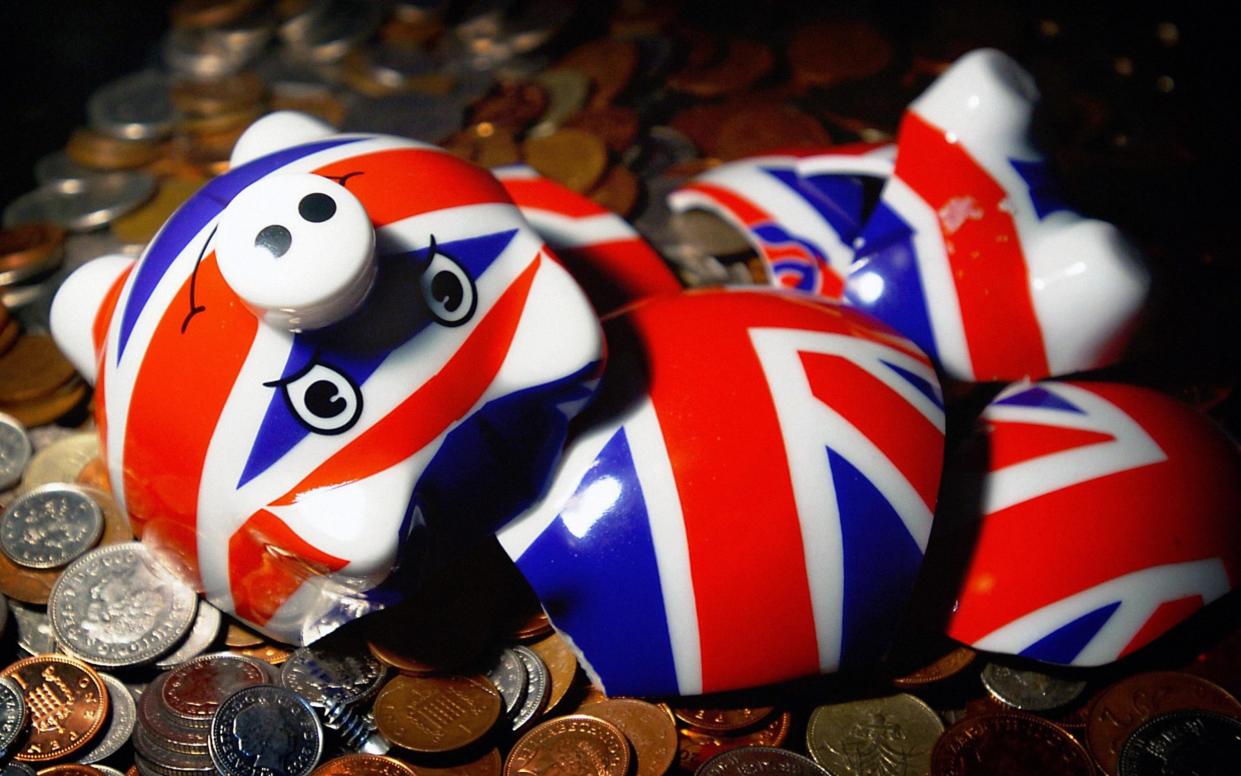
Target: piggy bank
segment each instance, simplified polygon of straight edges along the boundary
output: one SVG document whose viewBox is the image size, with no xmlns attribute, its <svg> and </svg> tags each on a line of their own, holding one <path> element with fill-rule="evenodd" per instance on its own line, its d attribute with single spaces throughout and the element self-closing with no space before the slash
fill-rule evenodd
<svg viewBox="0 0 1241 776">
<path fill-rule="evenodd" d="M 568 421 L 589 399 L 602 367 L 604 340 L 590 302 L 493 176 L 438 149 L 392 136 L 340 134 L 306 116 L 271 114 L 250 128 L 235 147 L 231 171 L 209 182 L 168 220 L 137 262 L 109 256 L 89 263 L 68 279 L 53 303 L 52 326 L 56 340 L 82 373 L 95 382 L 97 419 L 111 482 L 142 540 L 216 604 L 282 640 L 301 643 L 380 605 L 437 545 L 457 546 L 527 508 L 542 491 L 565 438 Z"/>
</svg>

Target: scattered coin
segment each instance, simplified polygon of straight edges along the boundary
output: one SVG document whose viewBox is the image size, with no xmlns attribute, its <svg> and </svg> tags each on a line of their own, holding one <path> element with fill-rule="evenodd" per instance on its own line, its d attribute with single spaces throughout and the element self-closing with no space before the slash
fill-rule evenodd
<svg viewBox="0 0 1241 776">
<path fill-rule="evenodd" d="M 519 731 L 526 727 L 531 721 L 547 707 L 550 694 L 551 679 L 547 668 L 538 654 L 528 647 L 518 645 L 511 648 L 517 657 L 521 660 L 526 671 L 527 679 L 523 701 L 511 719 L 512 730 Z"/>
<path fill-rule="evenodd" d="M 269 683 L 270 677 L 262 662 L 254 659 L 226 653 L 197 657 L 170 672 L 160 688 L 161 698 L 165 707 L 176 717 L 179 723 L 191 727 L 209 727 L 213 717 L 224 700 L 241 689 Z"/>
<path fill-rule="evenodd" d="M 524 699 L 528 678 L 528 673 L 522 660 L 513 650 L 508 648 L 499 650 L 491 662 L 485 674 L 500 693 L 504 701 L 504 714 L 510 718 L 516 713 Z"/>
<path fill-rule="evenodd" d="M 31 717 L 30 733 L 13 755 L 14 759 L 27 762 L 39 762 L 61 759 L 76 753 L 90 744 L 105 722 L 108 709 L 108 694 L 102 679 L 90 666 L 73 658 L 54 655 L 37 655 L 17 661 L 1 671 L 0 676 L 9 678 L 21 689 Z"/>
<path fill-rule="evenodd" d="M 139 172 L 116 172 L 103 175 L 96 175 L 78 182 L 47 184 L 14 200 L 4 210 L 3 225 L 8 228 L 27 223 L 49 222 L 72 232 L 83 232 L 105 225 L 147 201 L 155 192 L 155 181 L 152 176 Z"/>
<path fill-rule="evenodd" d="M 84 466 L 100 453 L 98 434 L 91 432 L 80 432 L 59 439 L 42 448 L 32 457 L 23 480 L 23 489 L 30 490 L 50 483 L 73 482 Z"/>
<path fill-rule="evenodd" d="M 592 105 L 606 105 L 614 102 L 632 79 L 638 64 L 637 46 L 631 41 L 614 38 L 600 38 L 577 47 L 560 60 L 558 67 L 576 70 L 587 76 L 593 84 Z"/>
<path fill-rule="evenodd" d="M 711 734 L 688 728 L 678 729 L 678 761 L 682 769 L 691 772 L 720 752 L 752 746 L 779 747 L 786 742 L 792 723 L 792 712 L 774 713 L 766 724 L 752 732 L 740 734 Z"/>
<path fill-rule="evenodd" d="M 394 758 L 378 755 L 354 753 L 334 758 L 316 768 L 312 776 L 416 776 L 414 769 L 409 765 Z"/>
<path fill-rule="evenodd" d="M 364 643 L 344 640 L 334 640 L 329 637 L 313 645 L 295 650 L 280 670 L 280 684 L 299 693 L 314 705 L 325 706 L 331 703 L 354 704 L 374 696 L 386 675 L 386 667 L 366 650 Z"/>
<path fill-rule="evenodd" d="M 806 732 L 807 751 L 815 761 L 829 771 L 840 776 L 865 776 L 877 757 L 897 772 L 915 776 L 929 776 L 931 769 L 931 752 L 944 727 L 935 711 L 912 695 L 899 694 L 886 697 L 819 706 L 811 713 Z"/>
<path fill-rule="evenodd" d="M 108 171 L 129 170 L 140 167 L 153 161 L 159 154 L 159 147 L 150 140 L 133 140 L 123 139 L 85 128 L 79 128 L 72 133 L 66 146 L 66 153 L 73 162 L 91 169 Z"/>
<path fill-rule="evenodd" d="M 640 127 L 638 113 L 632 109 L 621 106 L 597 105 L 578 112 L 564 123 L 565 127 L 583 130 L 602 139 L 609 151 L 614 154 L 620 155 L 633 146 L 637 139 Z"/>
<path fill-rule="evenodd" d="M 9 559 L 28 568 L 44 569 L 64 566 L 94 546 L 102 535 L 104 521 L 101 508 L 90 496 L 75 486 L 62 484 L 49 484 L 27 492 L 9 505 L 0 517 L 0 548 Z"/>
<path fill-rule="evenodd" d="M 746 707 L 731 709 L 680 707 L 673 707 L 673 712 L 676 717 L 687 724 L 701 731 L 717 733 L 725 733 L 738 731 L 758 725 L 768 718 L 775 710 L 771 707 Z"/>
<path fill-rule="evenodd" d="M 528 164 L 540 173 L 580 193 L 586 193 L 598 182 L 604 171 L 607 161 L 607 151 L 601 139 L 580 129 L 562 129 L 546 136 L 528 138 L 522 145 L 523 154 Z"/>
<path fill-rule="evenodd" d="M 156 661 L 155 666 L 160 669 L 169 669 L 174 668 L 204 652 L 217 638 L 221 627 L 222 615 L 219 609 L 204 600 L 199 600 L 194 622 L 184 640 L 173 650 Z"/>
<path fill-rule="evenodd" d="M 734 160 L 775 150 L 805 148 L 825 148 L 832 144 L 831 138 L 819 122 L 809 115 L 790 105 L 755 102 L 737 111 L 721 124 L 716 142 L 720 157 L 725 160 Z"/>
<path fill-rule="evenodd" d="M 616 164 L 611 167 L 588 195 L 595 203 L 623 217 L 628 215 L 633 211 L 639 196 L 639 182 L 636 176 L 622 164 Z"/>
<path fill-rule="evenodd" d="M 602 776 L 623 776 L 628 772 L 630 763 L 629 745 L 623 733 L 613 724 L 587 715 L 570 715 L 549 720 L 534 727 L 515 743 L 505 762 L 504 776 L 555 774 L 567 763 L 591 763 L 583 771 Z"/>
<path fill-rule="evenodd" d="M 554 633 L 538 641 L 529 644 L 529 648 L 538 654 L 543 663 L 547 667 L 550 677 L 549 695 L 546 707 L 548 711 L 554 710 L 568 693 L 574 682 L 578 669 L 576 655 L 563 638 Z"/>
<path fill-rule="evenodd" d="M 43 276 L 59 267 L 63 259 L 65 233 L 63 229 L 48 223 L 25 223 L 9 229 L 0 230 L 0 286 L 9 286 Z"/>
<path fill-rule="evenodd" d="M 1013 708 L 1030 711 L 1044 711 L 1064 706 L 1078 698 L 1086 686 L 1086 681 L 1069 681 L 1031 670 L 1016 669 L 997 663 L 989 663 L 981 673 L 982 683 L 992 697 Z"/>
<path fill-rule="evenodd" d="M 32 455 L 32 447 L 24 426 L 11 416 L 0 414 L 0 491 L 8 490 L 20 481 L 24 470 Z"/>
<path fill-rule="evenodd" d="M 488 95 L 473 106 L 470 116 L 470 124 L 488 123 L 515 132 L 520 132 L 543 115 L 547 108 L 548 100 L 547 94 L 536 84 L 521 82 L 505 82 L 496 86 Z"/>
<path fill-rule="evenodd" d="M 488 122 L 483 122 L 462 130 L 443 141 L 442 145 L 449 151 L 461 158 L 484 167 L 490 168 L 515 163 L 520 159 L 518 147 L 512 133 L 508 130 L 496 126 Z"/>
<path fill-rule="evenodd" d="M 322 729 L 313 709 L 306 700 L 293 691 L 281 687 L 262 685 L 239 690 L 227 698 L 219 707 L 211 723 L 209 743 L 211 760 L 222 776 L 259 776 L 263 774 L 279 773 L 285 776 L 306 776 L 313 771 L 322 753 L 323 739 Z"/>
<path fill-rule="evenodd" d="M 375 703 L 375 718 L 379 731 L 394 744 L 415 752 L 444 752 L 462 748 L 476 741 L 490 730 L 500 715 L 503 704 L 501 696 L 489 680 L 481 676 L 417 677 L 402 675 L 394 678 L 380 692 Z"/>
<path fill-rule="evenodd" d="M 788 56 L 796 80 L 803 85 L 826 85 L 845 80 L 858 79 L 880 73 L 892 59 L 892 47 L 886 37 L 870 23 L 859 20 L 840 20 L 804 25 L 797 32 L 789 45 Z"/>
<path fill-rule="evenodd" d="M 10 678 L 0 678 L 0 759 L 4 756 L 24 731 L 28 720 L 26 703 L 22 691 Z"/>
<path fill-rule="evenodd" d="M 169 78 L 158 70 L 144 70 L 123 77 L 107 84 L 96 91 L 87 102 L 87 115 L 94 130 L 116 138 L 127 140 L 149 140 L 163 137 L 171 132 L 173 123 L 173 107 L 169 99 Z"/>
<path fill-rule="evenodd" d="M 695 771 L 695 776 L 745 776 L 749 774 L 770 773 L 788 774 L 788 776 L 834 776 L 810 759 L 787 750 L 769 747 L 745 747 L 718 754 Z"/>
<path fill-rule="evenodd" d="M 34 166 L 34 178 L 39 185 L 52 184 L 79 184 L 86 178 L 96 175 L 98 171 L 78 164 L 71 159 L 66 151 L 62 149 L 48 154 L 40 158 Z"/>
<path fill-rule="evenodd" d="M 974 661 L 976 654 L 973 650 L 966 647 L 957 647 L 950 650 L 938 658 L 901 676 L 892 679 L 892 683 L 899 687 L 917 687 L 951 678 L 961 672 Z"/>
<path fill-rule="evenodd" d="M 534 81 L 544 90 L 548 97 L 547 108 L 538 121 L 528 132 L 534 136 L 550 134 L 560 127 L 566 120 L 581 110 L 586 101 L 591 86 L 590 79 L 579 71 L 568 69 L 548 69 L 535 76 Z"/>
<path fill-rule="evenodd" d="M 630 698 L 603 698 L 595 702 L 584 704 L 580 711 L 585 714 L 599 718 L 611 723 L 621 730 L 632 746 L 634 763 L 633 776 L 660 776 L 668 772 L 677 758 L 677 735 L 675 719 L 668 707 Z"/>
<path fill-rule="evenodd" d="M 1118 763 L 1118 776 L 1165 776 L 1222 775 L 1234 772 L 1241 759 L 1241 719 L 1203 711 L 1185 710 L 1161 715 L 1144 722 L 1125 741 Z"/>
<path fill-rule="evenodd" d="M 64 358 L 50 336 L 41 334 L 22 336 L 10 351 L 0 358 L 0 403 L 14 403 L 36 398 L 50 393 L 70 379 L 74 373 L 72 365 Z"/>
<path fill-rule="evenodd" d="M 1032 715 L 1013 712 L 967 717 L 949 728 L 936 744 L 932 754 L 932 771 L 943 776 L 989 776 L 998 772 L 1018 776 L 1045 776 L 1051 772 L 1068 776 L 1093 776 L 1094 766 L 1084 748 L 1070 735 L 1053 724 Z"/>
<path fill-rule="evenodd" d="M 58 421 L 75 409 L 83 407 L 90 387 L 79 377 L 75 376 L 49 394 L 19 402 L 0 402 L 0 412 L 8 413 L 30 427 L 34 427 Z"/>
<path fill-rule="evenodd" d="M 669 79 L 669 85 L 674 89 L 701 97 L 712 98 L 741 90 L 753 84 L 767 74 L 773 68 L 774 58 L 770 49 L 761 43 L 743 38 L 732 38 L 727 45 L 727 50 L 722 60 L 703 65 L 691 64 Z"/>
<path fill-rule="evenodd" d="M 137 709 L 132 693 L 124 684 L 111 675 L 100 673 L 100 677 L 106 686 L 109 699 L 109 711 L 107 727 L 94 746 L 78 758 L 81 763 L 93 764 L 110 757 L 125 746 L 133 733 L 137 718 Z"/>
</svg>

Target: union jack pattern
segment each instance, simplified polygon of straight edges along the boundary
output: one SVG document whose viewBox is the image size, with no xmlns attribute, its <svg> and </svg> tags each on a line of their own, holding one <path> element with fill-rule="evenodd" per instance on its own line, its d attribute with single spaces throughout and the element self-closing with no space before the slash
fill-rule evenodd
<svg viewBox="0 0 1241 776">
<path fill-rule="evenodd" d="M 301 642 L 384 603 L 390 594 L 376 587 L 388 577 L 405 545 L 424 530 L 484 532 L 529 506 L 542 490 L 565 437 L 568 420 L 589 401 L 602 362 L 602 340 L 596 316 L 581 291 L 524 220 L 494 177 L 437 149 L 394 137 L 349 134 L 298 146 L 251 161 L 212 181 L 170 219 L 138 264 L 116 280 L 95 320 L 95 343 L 100 355 L 96 403 L 113 485 L 145 541 L 176 561 L 211 601 L 286 641 Z M 306 171 L 339 181 L 362 202 L 375 228 L 379 274 L 365 306 L 348 319 L 320 330 L 292 333 L 261 324 L 224 281 L 217 266 L 214 239 L 220 214 L 236 194 L 264 176 Z M 420 297 L 420 275 L 439 256 L 449 257 L 466 275 L 477 306 L 468 320 L 440 326 Z M 336 385 L 332 406 L 357 407 L 351 425 L 319 434 L 299 418 L 294 391 L 312 379 Z M 461 515 L 470 515 L 476 522 L 457 527 Z"/>
<path fill-rule="evenodd" d="M 598 400 L 584 416 L 545 501 L 500 531 L 501 542 L 536 589 L 557 629 L 568 635 L 610 694 L 702 693 L 750 686 L 867 662 L 881 655 L 919 570 L 937 494 L 943 442 L 943 412 L 933 368 L 917 347 L 855 312 L 806 295 L 769 291 L 695 292 L 643 302 L 605 324 L 612 353 Z"/>
<path fill-rule="evenodd" d="M 948 632 L 952 637 L 986 651 L 1016 654 L 1055 663 L 1088 666 L 1111 662 L 1142 646 L 1234 587 L 1241 564 L 1241 479 L 1230 441 L 1203 417 L 1167 398 L 1142 388 L 1104 383 L 1043 382 L 1018 384 L 1003 391 L 984 412 L 979 439 L 987 453 L 979 531 L 967 530 L 974 548 Z"/>
</svg>

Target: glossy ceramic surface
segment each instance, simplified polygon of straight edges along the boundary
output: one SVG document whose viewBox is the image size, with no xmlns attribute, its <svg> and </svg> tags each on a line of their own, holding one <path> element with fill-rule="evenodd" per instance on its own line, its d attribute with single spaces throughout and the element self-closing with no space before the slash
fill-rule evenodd
<svg viewBox="0 0 1241 776">
<path fill-rule="evenodd" d="M 1089 666 L 1110 662 L 1143 646 L 1236 586 L 1241 568 L 1241 459 L 1233 442 L 1209 420 L 1188 407 L 1148 389 L 1109 383 L 1046 382 L 1017 384 L 1006 389 L 986 408 L 970 449 L 947 474 L 945 492 L 975 494 L 968 505 L 946 496 L 941 519 L 955 530 L 936 538 L 935 553 L 957 543 L 968 549 L 964 568 L 927 567 L 962 582 L 947 633 L 982 650 L 1014 654 L 1055 663 Z"/>
<path fill-rule="evenodd" d="M 547 499 L 500 532 L 501 542 L 536 589 L 556 628 L 568 635 L 609 694 L 692 694 L 744 687 L 871 662 L 880 656 L 903 610 L 922 560 L 939 487 L 945 415 L 931 362 L 914 345 L 864 314 L 808 294 L 767 290 L 689 292 L 639 303 L 605 322 L 610 361 L 596 402 L 582 415 Z"/>
</svg>

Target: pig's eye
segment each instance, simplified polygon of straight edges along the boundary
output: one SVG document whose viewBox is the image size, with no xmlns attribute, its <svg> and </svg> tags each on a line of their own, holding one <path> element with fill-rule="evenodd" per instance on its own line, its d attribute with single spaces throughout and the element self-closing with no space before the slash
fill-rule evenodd
<svg viewBox="0 0 1241 776">
<path fill-rule="evenodd" d="M 362 398 L 358 387 L 347 375 L 325 364 L 316 363 L 310 368 L 291 380 L 279 384 L 289 407 L 298 420 L 314 432 L 325 434 L 337 434 L 346 431 L 355 424 L 362 410 Z"/>
<path fill-rule="evenodd" d="M 460 264 L 450 257 L 438 252 L 433 240 L 431 248 L 432 258 L 421 277 L 421 286 L 424 299 L 430 313 L 440 323 L 447 326 L 457 326 L 466 323 L 473 315 L 477 302 L 474 282 Z"/>
</svg>

